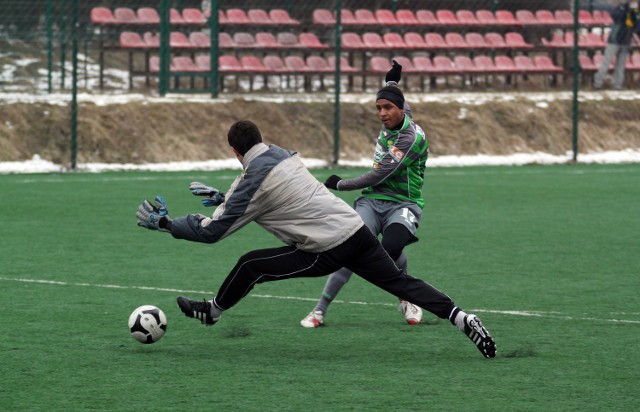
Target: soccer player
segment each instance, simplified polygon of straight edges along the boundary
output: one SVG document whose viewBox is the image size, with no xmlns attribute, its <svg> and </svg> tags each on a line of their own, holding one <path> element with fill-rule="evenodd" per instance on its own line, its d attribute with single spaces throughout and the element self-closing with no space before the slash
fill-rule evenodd
<svg viewBox="0 0 640 412">
<path fill-rule="evenodd" d="M 373 168 L 363 175 L 353 179 L 343 179 L 334 175 L 327 180 L 327 188 L 340 191 L 362 189 L 362 196 L 355 202 L 355 209 L 371 232 L 375 235 L 382 235 L 382 245 L 401 270 L 407 270 L 407 259 L 403 251 L 405 246 L 417 241 L 416 233 L 424 204 L 421 192 L 428 153 L 428 142 L 421 127 L 413 122 L 410 109 L 397 85 L 401 78 L 402 66 L 394 60 L 392 68 L 385 76 L 386 85 L 376 94 L 376 109 L 382 126 L 373 156 Z M 352 272 L 345 267 L 329 276 L 319 300 L 314 308 L 300 323 L 304 328 L 316 328 L 322 326 L 329 306 L 341 289 L 350 279 Z M 420 323 L 423 311 L 416 305 L 401 299 L 400 309 L 406 321 L 411 325 Z"/>
<path fill-rule="evenodd" d="M 445 293 L 399 269 L 353 208 L 330 192 L 327 188 L 310 174 L 296 154 L 273 145 L 265 145 L 257 125 L 243 119 L 233 124 L 228 133 L 228 141 L 232 150 L 243 166 L 243 171 L 235 180 L 224 196 L 217 189 L 193 182 L 190 188 L 195 195 L 206 195 L 210 204 L 219 204 L 211 218 L 197 213 L 172 220 L 163 197 L 157 195 L 153 204 L 146 199 L 137 209 L 138 225 L 144 228 L 170 233 L 174 238 L 207 243 L 218 242 L 253 221 L 284 242 L 287 246 L 251 251 L 241 256 L 211 300 L 196 301 L 181 296 L 177 298 L 178 306 L 187 317 L 198 319 L 202 324 L 213 325 L 220 320 L 223 312 L 230 309 L 252 290 L 256 284 L 299 277 L 315 277 L 327 275 L 343 267 L 347 268 L 385 291 L 419 306 L 452 323 L 468 337 L 487 359 L 496 356 L 496 343 L 476 315 L 464 313 Z"/>
</svg>

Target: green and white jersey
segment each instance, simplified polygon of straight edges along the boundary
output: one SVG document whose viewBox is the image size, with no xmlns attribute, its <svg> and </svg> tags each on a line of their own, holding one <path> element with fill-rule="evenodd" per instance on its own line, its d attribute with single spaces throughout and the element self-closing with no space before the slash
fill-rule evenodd
<svg viewBox="0 0 640 412">
<path fill-rule="evenodd" d="M 362 189 L 362 195 L 369 198 L 401 202 L 412 202 L 417 204 L 420 208 L 424 207 L 424 200 L 422 196 L 422 189 L 428 153 L 428 142 L 422 128 L 415 123 L 409 115 L 405 113 L 404 122 L 398 130 L 390 130 L 383 127 L 379 136 L 373 158 L 373 166 L 370 172 L 353 179 L 341 180 L 338 184 L 338 190 L 349 190 Z"/>
</svg>

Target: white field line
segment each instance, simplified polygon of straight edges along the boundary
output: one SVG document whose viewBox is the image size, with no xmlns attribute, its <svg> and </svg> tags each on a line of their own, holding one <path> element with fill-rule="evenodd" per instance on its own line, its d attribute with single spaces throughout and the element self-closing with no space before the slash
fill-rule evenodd
<svg viewBox="0 0 640 412">
<path fill-rule="evenodd" d="M 96 288 L 134 290 L 140 290 L 164 292 L 203 294 L 212 296 L 216 293 L 212 291 L 192 290 L 187 290 L 171 288 L 165 288 L 146 286 L 133 286 L 106 284 L 97 284 L 59 281 L 39 279 L 0 277 L 0 281 L 28 283 L 62 286 L 87 287 Z M 549 318 L 576 321 L 597 321 L 617 323 L 640 324 L 640 320 L 607 319 L 588 317 L 579 317 L 567 315 L 561 312 L 547 311 L 529 311 L 507 310 L 477 309 L 469 309 L 469 312 L 489 313 L 506 315 L 532 317 Z M 258 294 L 252 293 L 249 297 L 272 299 L 292 300 L 316 302 L 318 298 L 309 298 L 290 296 L 279 296 Z M 359 305 L 382 306 L 396 306 L 396 304 L 353 301 L 334 300 L 333 303 Z M 610 315 L 628 315 L 637 316 L 639 313 L 623 313 L 617 312 Z"/>
</svg>

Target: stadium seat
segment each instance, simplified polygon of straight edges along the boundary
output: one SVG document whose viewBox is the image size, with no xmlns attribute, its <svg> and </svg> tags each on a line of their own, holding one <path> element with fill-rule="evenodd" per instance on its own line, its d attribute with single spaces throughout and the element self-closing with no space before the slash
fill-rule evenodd
<svg viewBox="0 0 640 412">
<path fill-rule="evenodd" d="M 633 54 L 629 56 L 629 59 L 627 64 L 625 67 L 630 70 L 636 71 L 640 71 L 640 53 L 633 53 Z"/>
<path fill-rule="evenodd" d="M 149 71 L 152 73 L 156 73 L 160 71 L 160 60 L 159 56 L 151 56 L 149 59 Z"/>
<path fill-rule="evenodd" d="M 598 66 L 596 66 L 591 58 L 586 54 L 580 54 L 578 57 L 581 70 L 584 72 L 594 72 L 598 70 Z"/>
<path fill-rule="evenodd" d="M 403 37 L 405 43 L 408 48 L 423 49 L 427 48 L 427 45 L 422 35 L 418 33 L 414 32 L 406 32 Z"/>
<path fill-rule="evenodd" d="M 369 71 L 376 73 L 385 73 L 389 71 L 391 67 L 391 64 L 388 58 L 383 57 L 375 56 L 370 59 L 369 66 Z"/>
<path fill-rule="evenodd" d="M 581 47 L 590 48 L 604 48 L 606 45 L 606 40 L 601 36 L 603 35 L 596 33 L 592 32 L 590 33 L 585 33 L 581 39 Z"/>
<path fill-rule="evenodd" d="M 191 32 L 189 35 L 189 41 L 192 47 L 202 49 L 208 49 L 211 47 L 210 36 L 203 32 L 197 31 L 199 32 Z"/>
<path fill-rule="evenodd" d="M 143 35 L 143 39 L 148 48 L 159 48 L 160 46 L 160 37 L 159 33 L 157 33 L 145 32 Z"/>
<path fill-rule="evenodd" d="M 378 21 L 372 11 L 367 9 L 357 9 L 354 13 L 355 21 L 356 19 L 356 24 L 370 26 L 377 25 Z"/>
<path fill-rule="evenodd" d="M 312 13 L 312 20 L 313 24 L 320 25 L 334 25 L 336 22 L 335 18 L 333 14 L 330 10 L 324 9 L 314 9 Z"/>
<path fill-rule="evenodd" d="M 564 26 L 569 26 L 573 25 L 573 17 L 572 13 L 568 10 L 556 10 L 554 13 L 555 20 L 557 25 Z"/>
<path fill-rule="evenodd" d="M 399 23 L 396 18 L 395 14 L 391 10 L 385 9 L 380 9 L 375 11 L 375 17 L 379 24 L 383 25 L 388 26 L 398 25 Z"/>
<path fill-rule="evenodd" d="M 252 48 L 256 46 L 254 37 L 250 33 L 244 32 L 236 32 L 233 36 L 233 41 L 236 47 L 243 48 Z"/>
<path fill-rule="evenodd" d="M 419 24 L 419 22 L 415 15 L 413 11 L 408 9 L 400 9 L 396 11 L 396 19 L 399 25 L 408 25 L 410 26 Z"/>
<path fill-rule="evenodd" d="M 528 56 L 523 55 L 515 56 L 513 60 L 515 65 L 519 72 L 527 74 L 528 73 L 534 73 L 538 71 L 532 59 Z"/>
<path fill-rule="evenodd" d="M 535 11 L 535 17 L 538 25 L 555 26 L 557 25 L 554 14 L 550 11 L 548 10 L 540 9 Z"/>
<path fill-rule="evenodd" d="M 436 26 L 439 24 L 437 19 L 434 14 L 431 10 L 417 10 L 415 15 L 420 25 L 427 26 L 427 27 L 432 26 Z"/>
<path fill-rule="evenodd" d="M 218 67 L 220 72 L 228 73 L 241 72 L 243 71 L 242 67 L 240 63 L 236 57 L 232 55 L 221 55 L 219 59 Z"/>
<path fill-rule="evenodd" d="M 160 24 L 160 17 L 157 10 L 153 8 L 147 7 L 141 7 L 136 12 L 139 23 L 144 24 Z"/>
<path fill-rule="evenodd" d="M 170 20 L 170 24 L 184 24 L 185 22 L 182 17 L 181 13 L 176 9 L 171 7 L 170 12 L 170 17 L 169 15 Z"/>
<path fill-rule="evenodd" d="M 503 55 L 495 56 L 494 63 L 496 67 L 496 70 L 502 73 L 514 73 L 518 71 L 513 60 L 508 56 Z"/>
<path fill-rule="evenodd" d="M 498 10 L 495 12 L 495 16 L 497 24 L 501 26 L 507 26 L 511 27 L 515 26 L 519 26 L 519 23 L 512 12 L 508 10 Z"/>
<path fill-rule="evenodd" d="M 524 26 L 535 26 L 539 24 L 533 12 L 529 10 L 517 10 L 515 13 L 515 18 L 519 25 Z"/>
<path fill-rule="evenodd" d="M 270 25 L 274 24 L 267 13 L 264 9 L 249 9 L 247 12 L 247 17 L 251 24 L 259 26 Z"/>
<path fill-rule="evenodd" d="M 596 25 L 604 26 L 608 26 L 612 24 L 613 22 L 611 16 L 607 11 L 597 10 L 593 10 L 592 14 L 594 23 Z"/>
<path fill-rule="evenodd" d="M 457 70 L 452 60 L 447 56 L 440 56 L 442 55 L 433 57 L 433 66 L 436 71 L 444 74 L 457 72 Z"/>
<path fill-rule="evenodd" d="M 363 49 L 367 49 L 361 38 L 358 34 L 350 32 L 342 34 L 341 38 L 342 46 L 346 49 L 356 49 L 354 50 Z"/>
<path fill-rule="evenodd" d="M 171 32 L 170 35 L 170 47 L 173 48 L 190 48 L 192 47 L 191 43 L 188 38 L 184 33 L 180 32 Z"/>
<path fill-rule="evenodd" d="M 115 23 L 120 24 L 134 24 L 138 23 L 138 19 L 136 13 L 131 9 L 123 7 L 119 7 L 115 9 L 113 14 Z"/>
<path fill-rule="evenodd" d="M 477 71 L 473 62 L 471 58 L 467 56 L 463 55 L 456 55 L 454 58 L 454 65 L 457 71 L 461 73 L 468 74 L 473 74 Z"/>
<path fill-rule="evenodd" d="M 193 8 L 186 8 L 182 10 L 182 18 L 185 24 L 199 25 L 203 25 L 206 23 L 206 19 L 203 14 L 199 9 Z"/>
<path fill-rule="evenodd" d="M 572 45 L 566 43 L 563 33 L 558 32 L 553 34 L 551 41 L 543 37 L 541 40 L 543 46 L 549 48 L 556 48 L 554 49 L 572 47 Z"/>
<path fill-rule="evenodd" d="M 209 72 L 211 68 L 210 60 L 210 56 L 206 54 L 201 54 L 203 55 L 197 55 L 194 60 L 196 65 L 201 72 Z"/>
<path fill-rule="evenodd" d="M 353 25 L 358 24 L 353 12 L 351 10 L 342 8 L 344 9 L 341 9 L 341 24 L 349 25 Z"/>
<path fill-rule="evenodd" d="M 584 10 L 584 9 L 578 11 L 578 20 L 580 25 L 583 26 L 591 26 L 596 25 L 593 18 L 592 13 L 588 10 Z"/>
<path fill-rule="evenodd" d="M 480 23 L 473 12 L 470 10 L 461 9 L 456 11 L 456 17 L 461 26 L 471 27 L 479 25 Z"/>
<path fill-rule="evenodd" d="M 408 48 L 402 36 L 398 33 L 385 33 L 383 36 L 383 41 L 387 47 L 397 49 L 395 48 L 399 49 Z"/>
<path fill-rule="evenodd" d="M 426 42 L 428 48 L 431 49 L 445 49 L 448 47 L 442 35 L 438 33 L 426 33 L 425 36 L 425 44 Z"/>
<path fill-rule="evenodd" d="M 115 23 L 115 19 L 112 12 L 109 8 L 103 7 L 95 7 L 91 9 L 90 15 L 90 19 L 91 23 L 96 24 L 111 24 Z"/>
<path fill-rule="evenodd" d="M 492 48 L 493 49 L 503 49 L 508 48 L 508 47 L 503 37 L 499 33 L 493 32 L 487 32 L 489 33 L 485 33 L 485 41 L 488 47 Z"/>
<path fill-rule="evenodd" d="M 441 9 L 436 11 L 435 15 L 440 25 L 447 26 L 458 26 L 459 23 L 454 13 L 451 10 Z"/>
<path fill-rule="evenodd" d="M 230 34 L 225 32 L 220 32 L 218 36 L 218 40 L 219 48 L 222 48 L 226 49 L 230 48 L 234 48 L 235 46 L 234 42 Z"/>
<path fill-rule="evenodd" d="M 245 55 L 240 58 L 240 64 L 244 72 L 255 73 L 263 73 L 269 71 L 262 63 L 258 57 L 251 55 Z"/>
<path fill-rule="evenodd" d="M 286 10 L 282 9 L 272 9 L 269 13 L 269 17 L 274 24 L 281 25 L 300 25 L 300 21 L 296 19 L 291 18 L 289 14 Z"/>
<path fill-rule="evenodd" d="M 506 45 L 510 48 L 519 49 L 530 49 L 534 47 L 534 45 L 526 42 L 523 37 L 521 33 L 517 32 L 509 32 L 505 34 L 505 41 Z"/>
<path fill-rule="evenodd" d="M 481 9 L 476 11 L 476 17 L 480 24 L 484 25 L 485 26 L 496 26 L 497 22 L 495 16 L 492 12 L 488 10 Z"/>
<path fill-rule="evenodd" d="M 356 68 L 351 66 L 348 61 L 346 57 L 340 57 L 340 68 L 341 72 L 348 74 L 353 74 L 358 72 L 360 71 Z M 335 55 L 331 54 L 327 59 L 328 64 L 334 71 L 335 69 Z"/>
<path fill-rule="evenodd" d="M 271 72 L 279 73 L 283 73 L 289 71 L 289 70 L 284 64 L 283 60 L 279 56 L 273 55 L 268 55 L 263 58 L 263 66 Z"/>
<path fill-rule="evenodd" d="M 562 68 L 554 64 L 549 56 L 545 55 L 537 55 L 533 57 L 534 63 L 538 71 L 550 74 L 558 74 L 563 72 Z"/>
<path fill-rule="evenodd" d="M 252 24 L 248 17 L 244 10 L 236 8 L 226 9 L 227 24 L 238 24 L 243 25 Z"/>
<path fill-rule="evenodd" d="M 256 46 L 259 48 L 272 49 L 282 47 L 278 42 L 276 38 L 272 33 L 268 32 L 257 32 L 255 38 Z"/>
<path fill-rule="evenodd" d="M 371 50 L 376 50 L 387 49 L 388 47 L 384 42 L 380 34 L 373 32 L 367 32 L 362 35 L 362 40 L 366 47 Z"/>
<path fill-rule="evenodd" d="M 302 57 L 298 56 L 286 56 L 284 60 L 285 66 L 290 72 L 303 74 L 308 71 L 308 69 Z"/>
<path fill-rule="evenodd" d="M 412 60 L 413 66 L 415 71 L 418 72 L 425 73 L 434 71 L 433 63 L 428 57 L 424 56 L 414 56 Z"/>
<path fill-rule="evenodd" d="M 327 62 L 323 57 L 315 55 L 310 55 L 305 59 L 305 63 L 307 67 L 309 72 L 324 73 L 331 73 L 334 71 L 334 67 L 329 66 Z"/>
<path fill-rule="evenodd" d="M 141 49 L 148 48 L 142 37 L 139 33 L 125 31 L 120 34 L 119 41 L 120 47 L 126 49 L 130 48 L 133 49 Z"/>
<path fill-rule="evenodd" d="M 171 72 L 177 72 L 188 73 L 201 71 L 198 67 L 190 57 L 186 56 L 177 56 L 172 59 L 170 69 Z"/>
<path fill-rule="evenodd" d="M 469 47 L 466 43 L 464 38 L 461 33 L 455 32 L 446 33 L 444 38 L 448 48 L 451 49 L 466 49 Z"/>
<path fill-rule="evenodd" d="M 311 32 L 303 32 L 299 34 L 299 45 L 304 48 L 313 49 L 327 49 L 330 47 L 326 44 L 323 44 L 315 34 Z"/>
<path fill-rule="evenodd" d="M 289 32 L 281 32 L 276 35 L 277 40 L 278 44 L 282 47 L 288 48 L 299 47 L 299 40 L 297 36 L 293 33 Z"/>
<path fill-rule="evenodd" d="M 478 49 L 482 49 L 487 48 L 487 44 L 486 44 L 484 36 L 482 34 L 475 32 L 469 32 L 465 34 L 465 42 L 469 48 Z"/>
<path fill-rule="evenodd" d="M 392 57 L 392 60 L 394 60 L 398 62 L 402 67 L 402 72 L 405 73 L 413 73 L 416 71 L 410 58 L 405 56 L 404 56 L 397 55 Z M 391 64 L 389 64 L 388 68 L 390 69 L 391 68 Z"/>
<path fill-rule="evenodd" d="M 473 61 L 476 72 L 484 74 L 493 74 L 497 72 L 496 66 L 493 61 L 489 56 L 483 55 L 473 56 L 472 62 Z"/>
</svg>

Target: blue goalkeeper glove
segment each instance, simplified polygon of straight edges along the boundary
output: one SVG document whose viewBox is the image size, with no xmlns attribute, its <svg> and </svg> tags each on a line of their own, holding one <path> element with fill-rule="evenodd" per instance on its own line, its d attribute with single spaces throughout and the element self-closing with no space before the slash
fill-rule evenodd
<svg viewBox="0 0 640 412">
<path fill-rule="evenodd" d="M 156 196 L 153 205 L 147 200 L 144 200 L 137 210 L 136 216 L 139 220 L 137 224 L 141 227 L 151 230 L 157 230 L 165 232 L 170 232 L 170 227 L 172 220 L 169 215 L 166 203 L 162 196 Z"/>
<path fill-rule="evenodd" d="M 202 204 L 206 207 L 218 206 L 223 203 L 225 199 L 225 195 L 215 188 L 204 184 L 199 182 L 193 182 L 189 184 L 189 189 L 193 195 L 200 196 L 206 196 L 207 198 L 202 200 Z"/>
</svg>

